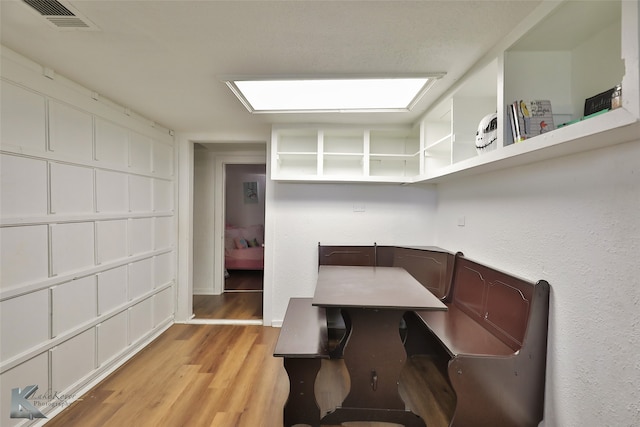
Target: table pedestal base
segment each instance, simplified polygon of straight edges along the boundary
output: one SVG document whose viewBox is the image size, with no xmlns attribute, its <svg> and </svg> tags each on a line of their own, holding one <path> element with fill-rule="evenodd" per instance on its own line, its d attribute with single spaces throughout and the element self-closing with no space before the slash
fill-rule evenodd
<svg viewBox="0 0 640 427">
<path fill-rule="evenodd" d="M 370 421 L 385 422 L 400 424 L 406 427 L 427 427 L 422 418 L 412 412 L 407 410 L 390 409 L 355 408 L 339 407 L 333 411 L 324 416 L 321 421 L 321 425 L 340 425 L 345 422 L 352 421 L 362 421 L 366 422 Z"/>
<path fill-rule="evenodd" d="M 350 390 L 342 403 L 336 410 L 325 415 L 321 424 L 340 424 L 347 421 L 372 421 L 393 422 L 409 427 L 425 427 L 425 423 L 419 416 L 408 410 L 398 391 L 398 381 L 406 360 L 406 354 L 399 330 L 400 323 L 404 314 L 403 310 L 346 307 L 341 310 L 348 328 L 344 339 L 345 343 L 343 358 L 350 377 Z"/>
</svg>

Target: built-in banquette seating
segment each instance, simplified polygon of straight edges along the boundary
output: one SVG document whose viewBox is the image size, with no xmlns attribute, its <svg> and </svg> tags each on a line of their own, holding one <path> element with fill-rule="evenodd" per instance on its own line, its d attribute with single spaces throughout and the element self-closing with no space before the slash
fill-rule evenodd
<svg viewBox="0 0 640 427">
<path fill-rule="evenodd" d="M 422 326 L 426 336 L 421 342 L 425 346 L 418 352 L 419 344 L 407 349 L 408 354 L 437 352 L 443 348 L 448 356 L 447 374 L 456 396 L 456 405 L 450 427 L 520 427 L 537 426 L 543 418 L 549 300 L 549 284 L 545 281 L 529 282 L 470 260 L 459 254 L 455 258 L 454 274 L 450 293 L 445 299 L 448 311 L 416 311 L 404 316 L 413 335 Z"/>
<path fill-rule="evenodd" d="M 289 427 L 299 424 L 307 424 L 311 426 L 320 426 L 321 411 L 315 398 L 314 386 L 317 375 L 321 367 L 321 360 L 330 358 L 328 343 L 327 322 L 324 308 L 312 306 L 312 298 L 290 298 L 274 352 L 274 357 L 283 357 L 283 363 L 290 381 L 289 397 L 284 407 L 284 426 Z"/>
<path fill-rule="evenodd" d="M 545 281 L 532 283 L 465 258 L 462 253 L 453 254 L 436 247 L 402 247 L 374 246 L 319 246 L 319 265 L 355 265 L 398 266 L 404 268 L 447 305 L 448 311 L 422 311 L 407 313 L 405 347 L 409 356 L 421 354 L 444 354 L 447 364 L 444 368 L 456 397 L 456 405 L 450 427 L 514 427 L 537 426 L 543 417 L 549 294 L 549 284 Z"/>
<path fill-rule="evenodd" d="M 438 247 L 430 246 L 398 247 L 388 246 L 379 246 L 377 249 L 377 265 L 382 266 L 402 267 L 408 272 L 419 282 L 439 298 L 443 300 L 448 296 L 452 280 L 454 264 L 454 254 Z"/>
<path fill-rule="evenodd" d="M 371 246 L 329 246 L 318 244 L 318 265 L 332 265 L 355 266 L 377 266 L 377 253 L 378 247 L 376 243 Z"/>
</svg>

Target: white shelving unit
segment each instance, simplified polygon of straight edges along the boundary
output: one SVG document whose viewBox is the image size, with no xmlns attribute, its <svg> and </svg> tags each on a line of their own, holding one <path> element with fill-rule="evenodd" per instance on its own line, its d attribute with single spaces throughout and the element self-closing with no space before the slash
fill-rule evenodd
<svg viewBox="0 0 640 427">
<path fill-rule="evenodd" d="M 640 7 L 637 1 L 545 1 L 474 66 L 424 114 L 416 125 L 397 129 L 313 127 L 274 129 L 272 136 L 272 180 L 401 182 L 438 182 L 455 177 L 516 166 L 638 139 L 640 135 L 640 104 L 639 35 Z M 547 99 L 551 101 L 556 130 L 513 144 L 506 106 L 520 99 Z M 622 84 L 622 107 L 581 121 L 586 99 L 612 88 L 618 84 Z M 498 137 L 495 149 L 478 154 L 475 147 L 475 135 L 481 119 L 491 113 L 498 113 Z M 563 128 L 557 125 L 579 120 Z"/>
<path fill-rule="evenodd" d="M 426 163 L 423 176 L 416 177 L 415 181 L 437 182 L 455 177 L 511 167 L 637 139 L 640 134 L 639 61 L 638 2 L 618 1 L 568 2 L 544 2 L 449 91 L 422 119 Z M 507 106 L 515 100 L 550 99 L 556 126 L 583 117 L 585 99 L 621 84 L 623 88 L 623 107 L 514 144 L 511 135 Z M 498 116 L 498 137 L 496 150 L 477 155 L 473 138 L 481 118 L 494 111 Z"/>
<path fill-rule="evenodd" d="M 366 131 L 359 129 L 337 129 L 318 130 L 319 139 L 318 137 L 319 152 L 323 154 L 317 158 L 321 163 L 320 171 L 322 176 L 329 177 L 348 177 L 361 179 L 367 175 L 365 160 L 365 144 L 363 143 Z"/>
<path fill-rule="evenodd" d="M 401 177 L 404 182 L 420 173 L 420 134 L 418 129 L 405 130 L 372 130 L 369 137 L 370 141 L 369 168 L 371 177 Z"/>
<path fill-rule="evenodd" d="M 318 160 L 318 143 L 319 139 L 316 131 L 309 129 L 287 129 L 278 133 L 278 142 L 277 151 L 274 151 L 274 160 L 273 164 L 282 178 L 293 177 L 311 177 L 317 175 L 319 170 Z"/>
<path fill-rule="evenodd" d="M 272 134 L 272 179 L 276 180 L 382 182 L 409 182 L 420 173 L 420 130 L 406 127 L 385 127 L 319 126 L 304 126 L 302 127 L 274 127 Z"/>
<path fill-rule="evenodd" d="M 424 155 L 426 159 L 425 175 L 430 173 L 478 156 L 475 145 L 476 131 L 481 120 L 487 115 L 497 112 L 498 90 L 498 60 L 494 59 L 490 63 L 468 75 L 458 87 L 426 113 L 421 123 L 425 141 Z"/>
</svg>

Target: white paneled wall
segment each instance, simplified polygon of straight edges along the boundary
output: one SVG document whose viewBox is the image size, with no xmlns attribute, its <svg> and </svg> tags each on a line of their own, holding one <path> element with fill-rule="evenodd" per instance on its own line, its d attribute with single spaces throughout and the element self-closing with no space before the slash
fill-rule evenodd
<svg viewBox="0 0 640 427">
<path fill-rule="evenodd" d="M 21 284 L 35 283 L 49 278 L 49 225 L 30 225 L 15 227 L 0 227 L 0 289 L 3 293 L 10 288 L 18 287 L 18 292 Z"/>
<path fill-rule="evenodd" d="M 48 199 L 47 192 L 47 162 L 43 160 L 16 156 L 4 156 L 0 156 L 0 194 L 2 194 L 2 202 L 0 206 L 0 213 L 2 218 L 7 218 L 23 216 L 43 216 L 47 214 L 47 203 Z M 2 135 L 4 139 L 4 122 Z M 24 197 L 25 193 L 32 197 Z"/>
<path fill-rule="evenodd" d="M 12 369 L 2 373 L 2 380 L 3 388 L 6 388 L 6 384 L 16 384 L 39 385 L 38 392 L 45 391 L 50 389 L 50 384 L 49 353 L 41 353 L 28 360 Z M 3 415 L 4 426 L 9 416 L 4 416 L 9 407 L 10 402 L 3 397 Z"/>
<path fill-rule="evenodd" d="M 172 323 L 175 303 L 176 227 L 174 213 L 174 141 L 170 132 L 107 102 L 96 102 L 96 95 L 60 77 L 50 79 L 43 76 L 36 65 L 10 51 L 3 50 L 1 92 L 0 189 L 0 325 L 1 331 L 0 356 L 1 408 L 9 408 L 12 388 L 37 385 L 40 393 L 74 393 L 118 365 Z M 41 406 L 43 413 L 52 413 L 53 407 Z M 16 418 L 14 425 L 30 423 Z"/>
<path fill-rule="evenodd" d="M 98 336 L 98 366 L 103 366 L 119 354 L 122 348 L 125 348 L 128 344 L 128 334 L 122 332 L 128 329 L 128 312 L 123 312 L 111 317 L 97 326 L 96 328 Z"/>
</svg>

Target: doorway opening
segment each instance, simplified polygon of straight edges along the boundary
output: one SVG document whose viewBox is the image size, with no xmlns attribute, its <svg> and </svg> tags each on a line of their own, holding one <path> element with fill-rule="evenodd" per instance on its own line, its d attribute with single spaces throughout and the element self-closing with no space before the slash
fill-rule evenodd
<svg viewBox="0 0 640 427">
<path fill-rule="evenodd" d="M 214 185 L 207 179 L 200 179 L 196 176 L 194 182 L 194 189 L 201 188 L 196 193 L 214 194 L 213 215 L 200 215 L 204 221 L 215 222 L 211 246 L 213 260 L 207 260 L 211 263 L 212 273 L 211 278 L 213 283 L 205 285 L 207 290 L 198 292 L 194 285 L 193 302 L 193 312 L 195 320 L 210 322 L 262 322 L 263 317 L 265 193 L 266 185 L 266 165 L 263 158 L 261 163 L 249 163 L 254 160 L 242 159 L 219 157 L 215 162 Z M 197 239 L 197 231 L 194 230 L 194 240 Z"/>
</svg>

